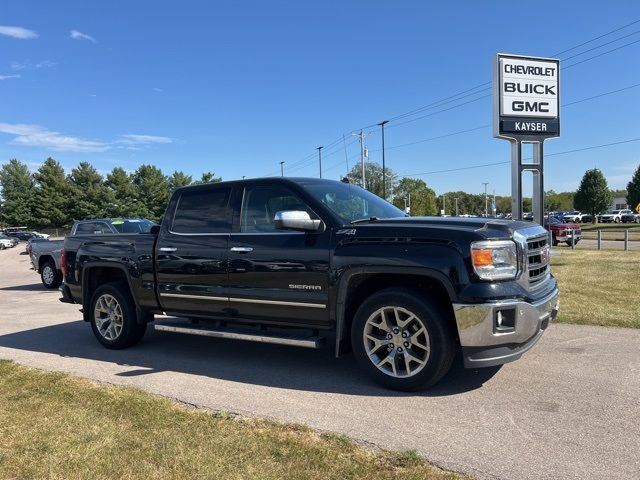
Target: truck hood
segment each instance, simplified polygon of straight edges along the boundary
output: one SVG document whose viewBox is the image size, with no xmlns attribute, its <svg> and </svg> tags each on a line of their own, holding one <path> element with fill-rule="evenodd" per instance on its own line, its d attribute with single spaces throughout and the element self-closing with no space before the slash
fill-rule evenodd
<svg viewBox="0 0 640 480">
<path fill-rule="evenodd" d="M 387 230 L 391 233 L 408 233 L 407 230 L 413 230 L 417 232 L 439 231 L 463 231 L 475 234 L 480 237 L 489 238 L 498 238 L 511 237 L 516 230 L 534 227 L 540 227 L 537 223 L 525 221 L 518 221 L 490 218 L 466 217 L 401 217 L 397 218 L 383 219 L 366 223 L 360 223 L 353 226 L 359 231 L 376 230 Z"/>
</svg>

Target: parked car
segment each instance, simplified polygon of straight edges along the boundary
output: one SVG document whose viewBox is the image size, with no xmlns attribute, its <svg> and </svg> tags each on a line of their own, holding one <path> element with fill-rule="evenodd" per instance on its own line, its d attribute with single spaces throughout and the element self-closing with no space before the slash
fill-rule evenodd
<svg viewBox="0 0 640 480">
<path fill-rule="evenodd" d="M 598 215 L 598 221 L 601 223 L 622 223 L 622 216 L 626 214 L 633 213 L 630 209 L 622 209 L 620 210 L 611 210 L 605 214 Z"/>
<path fill-rule="evenodd" d="M 566 223 L 580 223 L 593 220 L 591 214 L 582 213 L 578 211 L 570 211 L 566 212 L 562 215 L 562 221 Z"/>
<path fill-rule="evenodd" d="M 154 328 L 159 331 L 318 348 L 325 339 L 334 338 L 336 356 L 352 349 L 361 368 L 385 387 L 412 391 L 435 383 L 448 371 L 458 351 L 468 368 L 489 367 L 516 360 L 536 343 L 558 311 L 558 288 L 549 266 L 549 234 L 540 226 L 530 222 L 477 218 L 407 217 L 406 213 L 358 186 L 323 179 L 290 179 L 281 177 L 189 186 L 174 191 L 160 226 L 143 235 L 72 235 L 64 239 L 62 301 L 79 304 L 99 343 L 113 350 L 138 344 L 156 314 L 166 313 L 184 320 L 164 320 Z"/>
<path fill-rule="evenodd" d="M 62 273 L 60 267 L 60 260 L 61 252 L 64 240 L 53 241 L 49 240 L 45 242 L 32 242 L 29 250 L 28 250 L 34 270 L 40 274 L 42 283 L 46 288 L 51 289 L 59 287 L 62 281 Z M 75 222 L 71 230 L 70 236 L 79 235 L 95 235 L 129 233 L 147 233 L 156 224 L 150 220 L 142 218 L 106 218 L 102 219 L 83 220 Z"/>
<path fill-rule="evenodd" d="M 6 235 L 16 239 L 19 241 L 27 241 L 30 239 L 35 237 L 34 233 L 23 231 L 15 231 L 11 232 L 8 232 Z"/>
<path fill-rule="evenodd" d="M 634 213 L 633 211 L 629 210 L 628 212 L 621 215 L 621 222 L 624 223 L 640 223 L 640 214 Z"/>
<path fill-rule="evenodd" d="M 15 247 L 18 242 L 17 239 L 8 236 L 3 234 L 0 234 L 0 250 L 5 250 L 3 249 Z"/>
<path fill-rule="evenodd" d="M 552 216 L 553 217 L 545 217 L 544 222 L 544 228 L 552 233 L 552 245 L 556 246 L 561 242 L 563 242 L 570 246 L 572 245 L 572 238 L 575 246 L 581 240 L 581 227 L 576 224 L 565 223 Z"/>
</svg>

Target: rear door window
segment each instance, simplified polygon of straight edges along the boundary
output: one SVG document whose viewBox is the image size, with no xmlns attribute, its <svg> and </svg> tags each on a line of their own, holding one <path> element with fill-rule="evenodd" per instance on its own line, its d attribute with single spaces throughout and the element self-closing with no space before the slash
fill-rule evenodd
<svg viewBox="0 0 640 480">
<path fill-rule="evenodd" d="M 231 233 L 231 214 L 229 206 L 229 200 L 231 191 L 231 187 L 220 187 L 209 189 L 187 190 L 182 193 L 177 205 L 171 230 L 176 233 L 189 234 L 226 233 Z"/>
</svg>

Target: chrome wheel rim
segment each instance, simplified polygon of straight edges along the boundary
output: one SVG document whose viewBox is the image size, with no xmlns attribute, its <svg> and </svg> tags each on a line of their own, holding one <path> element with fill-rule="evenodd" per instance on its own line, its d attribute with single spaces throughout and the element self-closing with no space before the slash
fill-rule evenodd
<svg viewBox="0 0 640 480">
<path fill-rule="evenodd" d="M 98 331 L 103 338 L 111 341 L 117 339 L 121 334 L 123 326 L 123 318 L 122 309 L 116 298 L 109 294 L 102 294 L 95 303 L 94 314 L 95 324 Z"/>
<path fill-rule="evenodd" d="M 427 365 L 430 354 L 430 339 L 424 322 L 415 314 L 403 307 L 391 306 L 385 306 L 372 313 L 366 322 L 363 334 L 363 340 L 366 353 L 370 361 L 381 371 L 387 375 L 396 378 L 408 378 L 416 375 Z"/>
<path fill-rule="evenodd" d="M 44 282 L 48 285 L 50 285 L 53 283 L 54 275 L 53 271 L 51 267 L 47 265 L 47 266 L 44 267 L 42 274 Z"/>
</svg>

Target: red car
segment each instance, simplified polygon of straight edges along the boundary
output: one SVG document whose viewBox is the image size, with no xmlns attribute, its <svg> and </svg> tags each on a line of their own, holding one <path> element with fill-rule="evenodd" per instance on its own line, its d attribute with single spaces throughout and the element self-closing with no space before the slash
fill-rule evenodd
<svg viewBox="0 0 640 480">
<path fill-rule="evenodd" d="M 581 228 L 578 224 L 572 223 L 563 223 L 555 217 L 545 217 L 544 222 L 544 228 L 547 230 L 552 232 L 552 245 L 557 246 L 559 242 L 564 242 L 569 246 L 571 246 L 573 237 L 574 244 L 578 244 L 581 237 Z"/>
</svg>

